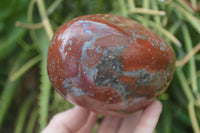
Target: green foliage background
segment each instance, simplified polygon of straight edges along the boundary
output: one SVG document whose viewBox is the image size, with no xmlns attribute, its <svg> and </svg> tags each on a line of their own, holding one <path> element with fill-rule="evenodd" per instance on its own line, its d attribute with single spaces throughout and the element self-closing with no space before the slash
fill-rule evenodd
<svg viewBox="0 0 200 133">
<path fill-rule="evenodd" d="M 22 0 L 1 0 L 0 3 L 0 132 L 5 133 L 13 132 L 18 133 L 26 132 L 28 133 L 41 131 L 47 124 L 49 120 L 55 113 L 71 108 L 72 105 L 56 93 L 52 88 L 48 78 L 46 67 L 46 62 L 48 46 L 51 37 L 58 27 L 75 17 L 88 14 L 109 13 L 129 17 L 152 29 L 163 37 L 175 49 L 177 60 L 177 65 L 174 77 L 171 84 L 166 92 L 159 97 L 163 105 L 163 111 L 155 132 L 160 133 L 183 133 L 194 132 L 199 133 L 200 119 L 200 53 L 198 52 L 182 65 L 184 57 L 189 53 L 200 50 L 200 0 L 110 0 Z M 94 127 L 99 127 L 98 124 Z M 96 128 L 92 131 L 95 132 Z"/>
</svg>

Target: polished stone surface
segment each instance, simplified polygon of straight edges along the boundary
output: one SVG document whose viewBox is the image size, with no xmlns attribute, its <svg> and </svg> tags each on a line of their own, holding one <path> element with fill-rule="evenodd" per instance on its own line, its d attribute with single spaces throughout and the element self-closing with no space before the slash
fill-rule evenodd
<svg viewBox="0 0 200 133">
<path fill-rule="evenodd" d="M 50 43 L 48 53 L 48 70 L 49 78 L 55 89 L 66 99 L 75 104 L 85 107 L 102 114 L 121 115 L 134 112 L 147 106 L 168 87 L 173 75 L 175 59 L 175 55 L 173 49 L 162 38 L 152 31 L 138 23 L 130 19 L 109 14 L 100 14 L 96 15 L 89 15 L 76 18 L 70 21 L 59 28 L 54 35 Z"/>
</svg>

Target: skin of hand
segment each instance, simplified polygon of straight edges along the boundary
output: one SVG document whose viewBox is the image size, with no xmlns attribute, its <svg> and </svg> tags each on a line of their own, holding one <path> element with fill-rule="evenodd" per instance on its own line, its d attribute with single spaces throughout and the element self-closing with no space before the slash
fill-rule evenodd
<svg viewBox="0 0 200 133">
<path fill-rule="evenodd" d="M 137 112 L 130 115 L 126 117 L 105 116 L 101 123 L 97 132 L 98 133 L 153 133 L 155 129 L 157 123 L 162 110 L 162 105 L 160 101 L 157 100 L 153 102 L 153 103 L 143 110 Z M 92 130 L 97 120 L 98 116 L 99 115 L 95 113 L 80 107 L 77 106 L 73 108 L 61 113 L 55 115 L 51 120 L 48 125 L 43 131 L 42 133 L 91 133 Z"/>
</svg>

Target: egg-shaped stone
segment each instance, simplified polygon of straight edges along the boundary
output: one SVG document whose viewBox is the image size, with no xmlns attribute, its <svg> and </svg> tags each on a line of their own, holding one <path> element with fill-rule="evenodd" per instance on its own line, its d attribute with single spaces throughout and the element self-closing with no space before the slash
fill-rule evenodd
<svg viewBox="0 0 200 133">
<path fill-rule="evenodd" d="M 135 21 L 128 18 L 107 14 L 97 14 L 78 17 L 66 23 L 59 28 L 54 35 L 49 45 L 48 54 L 47 66 L 49 78 L 54 88 L 65 98 L 72 103 L 102 114 L 106 114 L 122 116 L 144 108 L 154 101 L 158 96 L 166 90 L 173 76 L 175 60 L 175 55 L 171 46 L 166 43 L 159 35 Z"/>
</svg>

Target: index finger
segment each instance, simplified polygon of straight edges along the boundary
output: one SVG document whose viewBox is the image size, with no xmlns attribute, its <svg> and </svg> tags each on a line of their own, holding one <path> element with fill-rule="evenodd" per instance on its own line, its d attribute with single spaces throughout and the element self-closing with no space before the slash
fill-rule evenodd
<svg viewBox="0 0 200 133">
<path fill-rule="evenodd" d="M 159 117 L 161 113 L 162 109 L 162 105 L 160 101 L 157 100 L 155 101 L 149 106 L 145 109 L 138 123 L 134 132 L 135 133 L 153 133 L 153 132 L 155 129 L 155 127 L 159 119 Z"/>
</svg>

